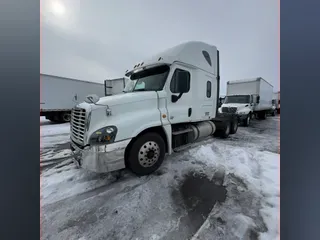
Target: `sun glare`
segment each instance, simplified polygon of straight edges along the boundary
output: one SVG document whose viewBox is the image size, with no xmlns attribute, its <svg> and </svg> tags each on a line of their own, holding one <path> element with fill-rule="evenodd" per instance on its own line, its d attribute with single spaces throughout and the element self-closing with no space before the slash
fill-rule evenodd
<svg viewBox="0 0 320 240">
<path fill-rule="evenodd" d="M 53 1 L 52 4 L 52 12 L 56 15 L 63 15 L 65 12 L 65 8 L 63 4 L 61 2 L 57 1 Z"/>
</svg>

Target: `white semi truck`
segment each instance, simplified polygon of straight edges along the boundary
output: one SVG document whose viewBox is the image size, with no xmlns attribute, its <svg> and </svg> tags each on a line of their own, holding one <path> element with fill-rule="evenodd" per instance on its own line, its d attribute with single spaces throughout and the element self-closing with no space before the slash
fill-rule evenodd
<svg viewBox="0 0 320 240">
<path fill-rule="evenodd" d="M 172 154 L 188 147 L 195 142 L 213 135 L 225 138 L 232 134 L 236 133 L 238 126 L 238 120 L 236 115 L 228 113 L 224 114 L 218 114 L 219 86 L 220 82 L 219 63 L 219 52 L 216 47 L 205 43 L 192 41 L 181 44 L 165 51 L 144 62 L 138 64 L 124 74 L 130 79 L 122 94 L 100 98 L 94 95 L 88 96 L 85 102 L 77 105 L 72 111 L 71 130 L 71 142 L 70 146 L 74 156 L 75 163 L 81 167 L 99 173 L 108 172 L 128 168 L 137 175 L 147 175 L 159 168 L 166 154 Z"/>
<path fill-rule="evenodd" d="M 219 112 L 224 113 L 234 113 L 238 115 L 239 121 L 243 122 L 244 126 L 249 126 L 252 118 L 254 116 L 261 119 L 265 119 L 267 114 L 270 113 L 274 114 L 275 109 L 273 109 L 272 101 L 273 95 L 273 86 L 261 77 L 256 77 L 258 78 L 229 81 L 227 83 L 227 94 L 225 98 L 224 102 L 220 108 L 219 107 Z"/>
</svg>

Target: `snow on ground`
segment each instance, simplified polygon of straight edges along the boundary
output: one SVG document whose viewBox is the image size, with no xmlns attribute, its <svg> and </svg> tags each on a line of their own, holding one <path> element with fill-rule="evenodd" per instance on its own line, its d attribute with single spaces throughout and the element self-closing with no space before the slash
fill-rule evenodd
<svg viewBox="0 0 320 240">
<path fill-rule="evenodd" d="M 71 154 L 68 148 L 69 137 L 70 123 L 58 124 L 51 123 L 48 119 L 47 121 L 44 117 L 40 117 L 40 147 L 41 161 L 45 161 L 58 158 L 62 158 L 68 156 Z"/>
<path fill-rule="evenodd" d="M 264 121 L 253 121 L 250 128 L 240 127 L 236 134 L 225 140 L 213 138 L 196 145 L 188 150 L 168 156 L 158 171 L 151 175 L 139 178 L 124 169 L 120 178 L 116 178 L 109 174 L 97 174 L 78 169 L 68 159 L 48 169 L 43 170 L 41 176 L 41 201 L 42 211 L 41 226 L 43 239 L 140 239 L 217 239 L 279 239 L 279 204 L 280 194 L 279 171 L 280 160 L 279 149 L 279 117 L 271 117 Z M 68 151 L 67 147 L 69 124 L 53 125 L 47 124 L 41 126 L 42 138 L 53 137 L 50 145 L 44 147 L 50 148 L 52 158 L 60 157 Z M 215 183 L 223 180 L 223 186 Z M 64 141 L 61 136 L 67 136 Z M 226 174 L 221 176 L 221 172 Z"/>
</svg>

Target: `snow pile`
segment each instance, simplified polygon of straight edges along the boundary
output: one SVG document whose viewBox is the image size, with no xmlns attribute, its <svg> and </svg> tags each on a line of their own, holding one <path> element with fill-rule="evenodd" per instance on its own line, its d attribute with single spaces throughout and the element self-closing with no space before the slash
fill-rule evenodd
<svg viewBox="0 0 320 240">
<path fill-rule="evenodd" d="M 273 153 L 263 151 L 259 151 L 255 148 L 249 149 L 238 148 L 236 147 L 232 148 L 220 143 L 206 145 L 190 151 L 193 158 L 204 161 L 207 166 L 215 166 L 217 169 L 223 167 L 226 171 L 225 185 L 227 186 L 229 199 L 223 204 L 216 207 L 208 218 L 206 222 L 196 235 L 202 239 L 206 239 L 210 236 L 220 235 L 223 237 L 217 239 L 243 239 L 250 238 L 250 234 L 260 235 L 260 239 L 278 239 L 279 237 L 280 190 L 279 175 L 280 155 Z M 227 224 L 223 224 L 213 232 L 212 230 L 214 225 L 219 225 L 217 218 L 224 219 L 223 222 L 227 222 Z"/>
</svg>

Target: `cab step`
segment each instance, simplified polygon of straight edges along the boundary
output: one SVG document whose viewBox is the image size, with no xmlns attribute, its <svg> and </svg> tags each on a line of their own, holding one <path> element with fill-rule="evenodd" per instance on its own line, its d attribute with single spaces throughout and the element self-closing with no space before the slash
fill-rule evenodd
<svg viewBox="0 0 320 240">
<path fill-rule="evenodd" d="M 173 151 L 175 152 L 179 152 L 185 150 L 187 148 L 192 146 L 192 143 L 184 145 L 183 145 L 179 147 L 174 148 Z"/>
</svg>

